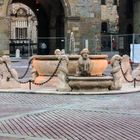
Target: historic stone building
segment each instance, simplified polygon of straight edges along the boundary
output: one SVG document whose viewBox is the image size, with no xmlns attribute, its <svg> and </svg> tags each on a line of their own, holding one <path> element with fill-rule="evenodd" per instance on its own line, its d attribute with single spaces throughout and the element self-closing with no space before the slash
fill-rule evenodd
<svg viewBox="0 0 140 140">
<path fill-rule="evenodd" d="M 75 33 L 74 34 L 75 40 L 75 46 L 77 51 L 86 46 L 84 40 L 89 39 L 89 49 L 91 53 L 94 53 L 94 49 L 98 39 L 100 41 L 101 32 L 118 33 L 128 33 L 139 32 L 140 29 L 139 24 L 139 9 L 140 4 L 139 0 L 0 0 L 0 50 L 9 50 L 9 39 L 13 38 L 11 31 L 14 32 L 13 30 L 19 30 L 10 26 L 12 24 L 11 20 L 11 14 L 12 4 L 16 3 L 20 3 L 24 4 L 31 9 L 36 17 L 36 21 L 32 27 L 34 27 L 33 31 L 36 28 L 37 44 L 38 54 L 53 54 L 54 50 L 57 48 L 63 49 L 65 45 L 66 51 L 70 51 L 69 45 L 69 41 L 71 32 Z M 40 48 L 42 43 L 46 43 L 46 48 Z M 28 32 L 27 39 L 31 39 Z M 30 15 L 28 11 L 27 18 L 29 14 Z"/>
</svg>

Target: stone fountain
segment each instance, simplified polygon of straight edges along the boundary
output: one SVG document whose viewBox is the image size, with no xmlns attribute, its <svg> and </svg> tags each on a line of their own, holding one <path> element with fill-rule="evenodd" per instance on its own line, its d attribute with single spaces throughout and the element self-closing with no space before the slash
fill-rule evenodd
<svg viewBox="0 0 140 140">
<path fill-rule="evenodd" d="M 78 66 L 80 62 L 79 59 L 82 59 L 81 55 L 69 55 L 61 54 L 60 50 L 57 49 L 55 52 L 56 55 L 49 55 L 43 56 L 37 55 L 32 57 L 32 67 L 33 67 L 32 71 L 33 79 L 35 82 L 35 83 L 39 83 L 43 82 L 54 72 L 59 61 L 59 59 L 61 59 L 63 60 L 55 76 L 53 77 L 59 81 L 61 81 L 61 78 L 58 78 L 61 76 L 56 77 L 59 73 L 59 69 L 64 69 L 64 72 L 67 68 L 67 73 L 66 78 L 69 84 L 71 83 L 73 78 L 79 79 L 84 75 L 78 75 L 79 71 L 78 72 L 79 66 Z M 88 55 L 88 57 L 90 60 L 90 72 L 88 76 L 87 75 L 87 79 L 93 79 L 98 77 L 99 79 L 99 81 L 102 77 L 103 73 L 107 67 L 108 66 L 108 62 L 107 60 L 108 56 L 106 55 Z M 61 88 L 61 90 L 62 92 L 62 82 L 60 82 L 61 84 L 56 84 L 60 86 L 58 86 L 57 86 L 58 90 Z M 65 60 L 67 56 L 67 66 L 65 63 L 63 66 L 63 62 L 66 63 Z M 86 79 L 86 76 L 84 76 L 84 79 Z M 107 78 L 111 79 L 113 78 L 109 77 Z M 73 89 L 73 87 L 70 88 Z M 84 55 L 83 52 L 82 54 Z M 63 67 L 65 66 L 66 68 Z M 60 87 L 59 89 L 58 87 Z M 65 73 L 64 74 L 65 76 Z M 65 89 L 64 90 L 65 92 Z"/>
<path fill-rule="evenodd" d="M 112 67 L 111 71 L 111 75 L 106 76 L 103 74 L 106 69 L 108 66 L 108 56 L 106 55 L 89 55 L 89 53 L 88 49 L 83 49 L 80 54 L 81 55 L 66 55 L 63 53 L 58 49 L 55 52 L 56 55 L 40 56 L 33 56 L 32 59 L 33 59 L 32 63 L 33 71 L 32 71 L 34 83 L 39 83 L 43 82 L 54 72 L 59 61 L 62 60 L 60 65 L 54 78 L 56 79 L 57 83 L 55 83 L 56 90 L 59 91 L 103 91 L 116 90 L 120 90 L 122 86 L 122 83 L 125 81 L 122 74 L 120 64 L 120 60 L 122 63 L 122 65 L 124 73 L 130 78 L 132 78 L 132 77 L 130 73 L 132 72 L 127 69 L 130 69 L 129 57 L 124 56 L 122 57 L 118 55 L 113 56 L 110 62 Z M 127 62 L 128 66 L 126 68 L 126 64 Z"/>
<path fill-rule="evenodd" d="M 113 78 L 109 76 L 103 76 L 103 71 L 106 69 L 107 65 L 107 60 L 99 60 L 99 62 L 94 60 L 90 59 L 89 54 L 88 56 L 89 52 L 88 49 L 84 48 L 80 53 L 80 56 L 77 62 L 78 64 L 77 68 L 76 75 L 72 76 L 68 76 L 68 84 L 70 87 L 72 91 L 105 91 L 110 89 L 112 84 Z M 100 62 L 101 62 L 101 64 L 97 64 Z M 100 58 L 98 55 L 97 58 Z M 99 72 L 98 69 L 98 65 L 99 67 Z M 102 66 L 102 70 L 101 68 Z"/>
<path fill-rule="evenodd" d="M 133 79 L 132 76 L 132 71 L 131 66 L 129 60 L 129 56 L 125 55 L 122 57 L 119 55 L 114 55 L 111 60 L 111 65 L 112 67 L 111 72 L 111 76 L 107 76 L 103 75 L 103 73 L 106 68 L 108 64 L 107 60 L 106 60 L 104 55 L 99 55 L 92 57 L 89 54 L 87 47 L 80 52 L 80 56 L 78 60 L 77 59 L 77 64 L 73 66 L 76 66 L 76 72 L 74 75 L 70 75 L 69 70 L 69 66 L 68 57 L 65 55 L 60 55 L 60 57 L 63 61 L 62 60 L 62 65 L 63 65 L 58 72 L 59 78 L 61 80 L 61 84 L 59 84 L 57 90 L 60 91 L 104 91 L 115 90 L 119 90 L 122 88 L 122 84 L 128 79 L 129 81 Z M 97 60 L 94 58 L 98 58 Z M 126 77 L 126 79 L 123 78 Z M 60 73 L 61 70 L 61 75 Z M 63 76 L 63 81 L 62 79 Z M 122 72 L 123 70 L 123 74 Z"/>
<path fill-rule="evenodd" d="M 51 77 L 52 77 L 51 86 L 53 85 L 57 91 L 69 92 L 74 91 L 92 91 L 94 95 L 94 91 L 99 91 L 120 90 L 125 82 L 130 82 L 133 84 L 136 82 L 140 81 L 140 65 L 138 65 L 138 67 L 132 71 L 130 63 L 129 56 L 125 55 L 124 56 L 116 55 L 113 56 L 110 61 L 112 69 L 111 67 L 110 71 L 112 72 L 108 76 L 103 74 L 108 65 L 107 55 L 89 55 L 89 53 L 88 49 L 83 49 L 80 54 L 81 55 L 66 55 L 63 53 L 65 52 L 58 49 L 55 51 L 55 55 L 41 56 L 34 56 L 31 58 L 32 62 L 32 70 L 33 84 L 37 84 L 42 85 L 42 83 L 46 82 Z M 10 58 L 7 56 L 2 56 L 4 57 L 0 57 L 0 89 L 19 88 L 20 88 L 20 84 L 18 80 L 18 74 L 15 69 L 12 68 L 10 64 Z M 49 85 L 46 85 L 46 91 L 48 86 Z M 41 85 L 40 88 L 42 88 Z"/>
</svg>

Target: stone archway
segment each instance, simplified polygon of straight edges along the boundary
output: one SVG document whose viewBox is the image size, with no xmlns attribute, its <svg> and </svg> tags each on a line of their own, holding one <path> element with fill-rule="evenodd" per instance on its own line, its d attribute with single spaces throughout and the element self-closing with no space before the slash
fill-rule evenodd
<svg viewBox="0 0 140 140">
<path fill-rule="evenodd" d="M 71 15 L 70 5 L 68 0 L 60 0 L 63 6 L 64 10 L 64 12 L 66 16 L 67 17 Z M 13 0 L 4 0 L 4 1 L 3 5 L 4 3 L 3 10 L 3 16 L 7 16 L 8 12 L 8 8 L 10 4 L 11 4 Z M 25 0 L 21 0 L 23 1 Z"/>
<path fill-rule="evenodd" d="M 8 9 L 10 4 L 19 2 L 24 4 L 31 8 L 32 10 L 35 14 L 38 20 L 38 28 L 37 26 L 38 32 L 38 54 L 53 54 L 53 53 L 56 48 L 63 49 L 65 44 L 63 37 L 66 35 L 67 25 L 66 17 L 70 15 L 70 6 L 68 0 L 57 0 L 53 1 L 49 0 L 47 2 L 44 0 L 31 0 L 33 1 L 25 0 L 5 0 L 4 3 L 3 14 L 5 17 L 8 16 Z M 42 50 L 42 48 L 40 48 L 40 44 L 41 44 L 44 43 L 47 45 L 47 49 L 46 50 Z M 36 8 L 40 8 L 38 12 Z M 37 5 L 36 1 L 40 3 Z"/>
</svg>

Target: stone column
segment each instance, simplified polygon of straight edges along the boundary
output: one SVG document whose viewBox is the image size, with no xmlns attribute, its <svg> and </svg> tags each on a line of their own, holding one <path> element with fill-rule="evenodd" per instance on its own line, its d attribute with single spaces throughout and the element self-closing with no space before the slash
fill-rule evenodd
<svg viewBox="0 0 140 140">
<path fill-rule="evenodd" d="M 6 4 L 7 6 L 8 0 L 1 0 L 0 3 L 0 50 L 5 51 L 5 50 L 9 50 L 9 45 L 10 31 L 10 19 L 6 14 L 7 8 Z"/>
<path fill-rule="evenodd" d="M 4 50 L 2 51 L 6 50 L 9 50 L 9 45 L 10 31 L 10 19 L 6 17 L 0 17 L 0 50 Z"/>
</svg>

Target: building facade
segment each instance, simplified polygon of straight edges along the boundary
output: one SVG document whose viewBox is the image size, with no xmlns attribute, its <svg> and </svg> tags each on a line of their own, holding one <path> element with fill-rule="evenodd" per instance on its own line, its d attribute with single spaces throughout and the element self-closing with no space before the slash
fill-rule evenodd
<svg viewBox="0 0 140 140">
<path fill-rule="evenodd" d="M 61 49 L 65 49 L 69 53 L 71 51 L 69 46 L 70 38 L 70 34 L 73 33 L 75 40 L 75 49 L 78 53 L 85 45 L 85 40 L 88 40 L 88 46 L 91 53 L 94 53 L 94 49 L 96 48 L 98 43 L 100 44 L 101 33 L 108 33 L 112 34 L 138 32 L 140 31 L 139 24 L 139 9 L 140 4 L 139 0 L 29 0 L 0 0 L 0 50 L 9 50 L 9 39 L 19 37 L 17 38 L 21 38 L 19 32 L 24 32 L 24 38 L 30 39 L 37 43 L 38 54 L 53 54 L 54 50 L 57 48 Z M 28 7 L 23 9 L 21 5 L 18 7 L 20 8 L 19 13 L 21 12 L 20 18 L 23 20 L 24 19 L 24 23 L 16 24 L 14 21 L 18 18 L 10 15 L 13 8 L 12 4 L 22 3 Z M 22 12 L 27 14 L 28 21 L 31 25 L 27 27 L 27 22 L 22 16 Z M 46 48 L 42 48 L 40 44 L 46 44 Z M 21 25 L 23 29 L 17 29 L 21 27 L 15 27 Z M 30 19 L 35 16 L 34 20 Z M 30 27 L 34 28 L 29 31 Z M 28 8 L 32 10 L 27 11 Z M 28 12 L 32 11 L 33 13 Z"/>
</svg>

